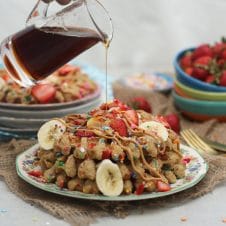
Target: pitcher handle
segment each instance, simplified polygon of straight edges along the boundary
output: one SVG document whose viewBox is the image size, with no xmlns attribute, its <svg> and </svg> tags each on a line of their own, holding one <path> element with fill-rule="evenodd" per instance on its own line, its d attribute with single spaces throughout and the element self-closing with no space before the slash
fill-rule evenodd
<svg viewBox="0 0 226 226">
<path fill-rule="evenodd" d="M 26 25 L 28 26 L 33 25 L 36 21 L 45 19 L 46 18 L 49 5 L 49 3 L 45 3 L 44 1 L 40 0 L 38 0 L 38 1 L 29 15 L 26 21 Z"/>
</svg>

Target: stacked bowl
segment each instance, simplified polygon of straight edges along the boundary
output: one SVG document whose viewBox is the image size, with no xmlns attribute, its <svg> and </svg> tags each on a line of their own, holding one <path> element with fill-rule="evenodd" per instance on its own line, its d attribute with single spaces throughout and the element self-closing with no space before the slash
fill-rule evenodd
<svg viewBox="0 0 226 226">
<path fill-rule="evenodd" d="M 191 48 L 180 51 L 176 56 L 174 60 L 174 66 L 176 74 L 173 96 L 175 105 L 183 114 L 191 119 L 199 121 L 203 121 L 211 119 L 217 119 L 220 121 L 226 121 L 226 87 L 224 83 L 226 80 L 224 81 L 223 75 L 225 71 L 226 60 L 215 56 L 213 51 L 214 49 L 208 45 L 202 45 L 197 48 Z M 201 58 L 197 60 L 192 59 L 197 52 L 204 55 L 200 57 Z M 186 69 L 183 64 L 184 62 L 192 65 Z M 226 43 L 221 51 L 224 51 Z M 220 43 L 214 45 L 214 47 L 218 45 L 222 44 Z M 208 52 L 208 48 L 212 51 L 213 52 Z M 198 49 L 203 51 L 195 51 Z M 218 64 L 221 62 L 222 66 Z M 183 62 L 184 58 L 186 60 Z"/>
</svg>

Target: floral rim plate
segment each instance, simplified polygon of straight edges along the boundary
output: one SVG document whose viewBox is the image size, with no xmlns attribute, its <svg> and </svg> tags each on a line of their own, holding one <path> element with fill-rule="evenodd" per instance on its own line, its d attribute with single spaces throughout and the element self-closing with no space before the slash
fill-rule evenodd
<svg viewBox="0 0 226 226">
<path fill-rule="evenodd" d="M 24 180 L 30 184 L 40 189 L 53 193 L 74 198 L 75 198 L 104 201 L 128 201 L 149 199 L 161 197 L 170 195 L 190 188 L 198 183 L 206 174 L 208 170 L 208 165 L 199 153 L 193 149 L 185 145 L 181 145 L 181 150 L 184 157 L 188 157 L 192 160 L 187 164 L 186 174 L 185 178 L 178 180 L 175 184 L 171 185 L 171 190 L 167 192 L 159 192 L 147 193 L 140 195 L 124 195 L 116 197 L 107 197 L 102 195 L 98 195 L 86 194 L 76 191 L 70 191 L 66 189 L 61 189 L 54 184 L 48 184 L 44 182 L 39 178 L 33 177 L 27 173 L 33 169 L 32 164 L 37 150 L 39 146 L 38 144 L 34 145 L 34 146 L 17 156 L 16 163 L 17 174 Z"/>
</svg>

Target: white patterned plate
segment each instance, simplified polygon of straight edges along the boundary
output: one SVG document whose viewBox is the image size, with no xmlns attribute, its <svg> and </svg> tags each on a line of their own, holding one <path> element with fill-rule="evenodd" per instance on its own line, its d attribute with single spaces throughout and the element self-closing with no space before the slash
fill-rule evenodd
<svg viewBox="0 0 226 226">
<path fill-rule="evenodd" d="M 185 178 L 178 180 L 175 184 L 171 185 L 171 190 L 167 192 L 158 192 L 146 193 L 139 195 L 131 194 L 133 195 L 123 195 L 115 197 L 108 197 L 101 195 L 85 194 L 80 192 L 74 191 L 70 191 L 66 189 L 61 189 L 54 184 L 53 183 L 49 184 L 44 182 L 39 178 L 35 177 L 29 175 L 28 172 L 34 169 L 32 164 L 35 157 L 35 154 L 39 146 L 37 144 L 32 147 L 19 155 L 16 160 L 16 167 L 18 175 L 24 180 L 30 184 L 40 189 L 53 193 L 74 198 L 75 198 L 104 201 L 128 201 L 149 199 L 161 197 L 170 195 L 187 189 L 192 187 L 198 183 L 206 174 L 208 170 L 208 165 L 199 153 L 193 149 L 185 145 L 181 145 L 181 150 L 184 157 L 188 157 L 192 160 L 187 164 L 186 174 Z"/>
</svg>

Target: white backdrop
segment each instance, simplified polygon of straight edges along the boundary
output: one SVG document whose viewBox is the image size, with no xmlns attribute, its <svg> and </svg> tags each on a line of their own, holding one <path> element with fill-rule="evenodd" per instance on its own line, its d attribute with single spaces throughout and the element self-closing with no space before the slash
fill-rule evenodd
<svg viewBox="0 0 226 226">
<path fill-rule="evenodd" d="M 224 35 L 226 35 L 226 0 L 130 0 L 102 0 L 110 13 L 113 19 L 115 27 L 115 36 L 110 51 L 110 56 L 109 61 L 111 74 L 115 74 L 119 75 L 132 73 L 136 71 L 147 69 L 168 70 L 172 70 L 172 61 L 176 52 L 182 48 L 189 47 L 204 42 L 214 42 L 220 39 Z M 36 1 L 37 0 L 0 0 L 0 41 L 6 36 L 22 28 L 26 18 Z M 104 68 L 104 52 L 100 45 L 87 52 L 77 59 L 96 65 L 102 69 Z"/>
</svg>

